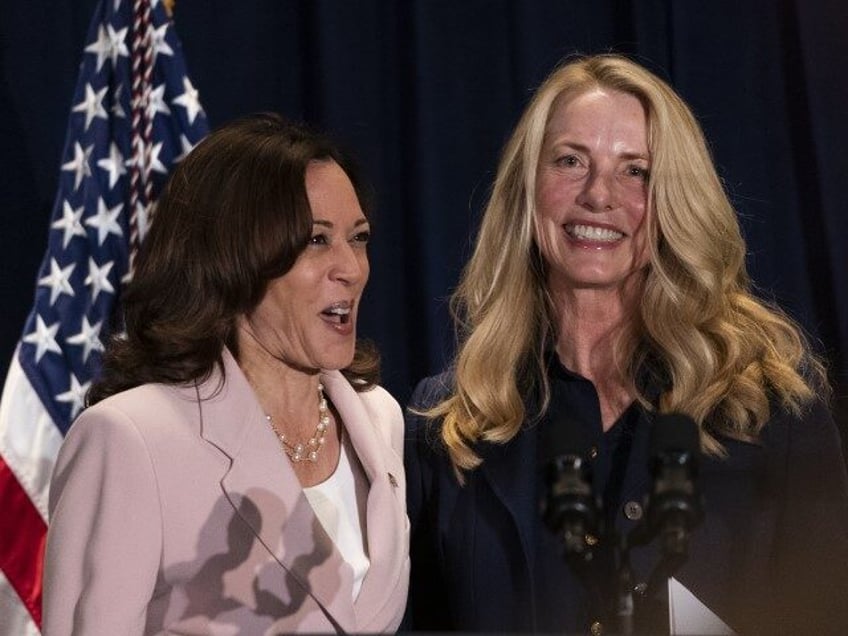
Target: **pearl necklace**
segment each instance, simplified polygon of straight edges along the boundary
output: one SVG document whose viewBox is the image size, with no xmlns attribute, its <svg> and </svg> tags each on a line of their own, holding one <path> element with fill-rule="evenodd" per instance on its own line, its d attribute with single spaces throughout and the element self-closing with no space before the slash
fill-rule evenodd
<svg viewBox="0 0 848 636">
<path fill-rule="evenodd" d="M 320 449 L 324 446 L 326 431 L 330 422 L 327 404 L 323 391 L 323 386 L 320 382 L 318 386 L 319 408 L 319 420 L 314 435 L 305 443 L 291 443 L 286 435 L 277 428 L 271 415 L 266 414 L 265 417 L 279 441 L 283 450 L 294 464 L 306 460 L 316 463 Z"/>
</svg>

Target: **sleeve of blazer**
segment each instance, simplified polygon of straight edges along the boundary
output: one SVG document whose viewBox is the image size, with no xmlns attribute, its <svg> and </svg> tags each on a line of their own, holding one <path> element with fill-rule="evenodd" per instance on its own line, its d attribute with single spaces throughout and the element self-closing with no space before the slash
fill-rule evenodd
<svg viewBox="0 0 848 636">
<path fill-rule="evenodd" d="M 799 419 L 788 415 L 788 452 L 786 456 L 786 502 L 782 517 L 778 552 L 781 556 L 778 575 L 780 597 L 775 604 L 778 612 L 785 611 L 787 615 L 777 618 L 776 624 L 789 633 L 843 634 L 848 624 L 848 479 L 837 428 L 829 411 L 823 403 L 816 403 L 804 417 Z"/>
<path fill-rule="evenodd" d="M 410 548 L 411 567 L 410 590 L 407 608 L 401 630 L 420 630 L 437 631 L 450 629 L 449 606 L 444 583 L 440 574 L 441 562 L 438 547 L 438 524 L 439 515 L 437 479 L 439 470 L 448 471 L 450 465 L 443 453 L 438 450 L 437 426 L 433 422 L 413 412 L 434 406 L 444 395 L 446 390 L 441 376 L 424 380 L 416 387 L 406 414 L 404 459 L 407 481 L 407 509 L 411 525 Z M 454 478 L 451 472 L 447 477 Z"/>
<path fill-rule="evenodd" d="M 125 414 L 102 404 L 84 412 L 72 427 L 60 451 L 51 485 L 49 507 L 50 515 L 45 564 L 44 593 L 44 634 L 51 636 L 78 634 L 93 635 L 142 634 L 145 626 L 146 608 L 154 590 L 161 556 L 162 527 L 156 477 L 144 440 L 132 421 Z"/>
</svg>

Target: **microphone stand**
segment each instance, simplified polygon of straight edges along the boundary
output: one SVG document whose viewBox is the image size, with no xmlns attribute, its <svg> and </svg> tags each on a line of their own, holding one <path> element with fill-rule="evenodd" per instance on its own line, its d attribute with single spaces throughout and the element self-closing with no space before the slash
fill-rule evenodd
<svg viewBox="0 0 848 636">
<path fill-rule="evenodd" d="M 609 615 L 609 598 L 601 592 L 600 584 L 592 569 L 597 532 L 606 538 L 612 548 L 615 591 L 614 610 L 621 636 L 633 636 L 638 607 L 649 600 L 685 562 L 688 555 L 690 532 L 703 519 L 703 508 L 695 479 L 697 475 L 698 430 L 693 420 L 687 416 L 673 414 L 663 416 L 656 421 L 651 441 L 653 487 L 645 502 L 646 519 L 629 533 L 620 537 L 611 523 L 605 533 L 601 501 L 593 495 L 590 476 L 581 453 L 572 451 L 570 444 L 561 444 L 565 450 L 557 454 L 547 468 L 546 479 L 549 493 L 542 506 L 543 520 L 561 539 L 565 558 L 580 579 L 589 584 L 589 592 L 599 599 L 603 614 Z M 655 539 L 659 539 L 662 556 L 650 575 L 647 585 L 634 590 L 630 553 L 631 547 L 645 545 Z"/>
<path fill-rule="evenodd" d="M 687 557 L 690 534 L 685 515 L 672 513 L 663 518 L 661 525 L 654 533 L 641 526 L 634 529 L 627 535 L 620 537 L 614 529 L 608 529 L 607 540 L 613 549 L 615 595 L 613 611 L 617 629 L 616 636 L 634 636 L 642 603 L 646 599 L 650 599 L 684 563 Z M 563 525 L 559 533 L 565 559 L 581 581 L 586 585 L 591 596 L 597 600 L 604 598 L 591 571 L 594 563 L 594 543 L 586 540 L 593 535 L 579 517 Z M 659 540 L 662 556 L 650 574 L 647 585 L 641 585 L 636 590 L 630 555 L 631 548 L 647 544 L 654 539 Z"/>
<path fill-rule="evenodd" d="M 633 634 L 634 616 L 642 602 L 653 598 L 688 558 L 689 541 L 692 527 L 700 521 L 702 511 L 696 499 L 694 506 L 689 500 L 673 498 L 665 510 L 654 521 L 654 525 L 636 527 L 622 541 L 620 549 L 620 562 L 618 576 L 618 616 L 623 636 Z M 638 590 L 635 598 L 632 572 L 630 564 L 630 549 L 635 546 L 646 545 L 654 539 L 658 540 L 661 553 L 661 557 L 651 572 L 646 587 Z"/>
<path fill-rule="evenodd" d="M 653 570 L 648 581 L 647 594 L 652 595 L 680 568 L 688 557 L 689 533 L 685 516 L 679 514 L 669 514 L 660 532 L 660 541 L 662 557 Z"/>
</svg>

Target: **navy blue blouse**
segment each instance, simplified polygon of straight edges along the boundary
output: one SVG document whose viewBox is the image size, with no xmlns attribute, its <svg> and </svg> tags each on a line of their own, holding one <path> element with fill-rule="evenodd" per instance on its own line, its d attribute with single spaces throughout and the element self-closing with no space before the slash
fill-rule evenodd
<svg viewBox="0 0 848 636">
<path fill-rule="evenodd" d="M 474 448 L 484 460 L 460 485 L 439 439 L 439 423 L 414 414 L 443 400 L 453 388 L 449 373 L 422 381 L 414 393 L 407 416 L 405 447 L 408 512 L 411 524 L 411 579 L 408 611 L 402 630 L 586 633 L 595 620 L 604 624 L 606 635 L 618 631 L 610 610 L 615 599 L 613 549 L 602 544 L 589 576 L 565 563 L 560 542 L 541 520 L 539 505 L 543 492 L 539 461 L 547 448 L 546 430 L 563 417 L 579 428 L 591 456 L 593 487 L 602 500 L 607 525 L 624 537 L 641 523 L 642 506 L 652 483 L 648 468 L 651 415 L 633 404 L 607 433 L 602 432 L 598 399 L 593 384 L 553 363 L 549 370 L 553 390 L 559 391 L 557 412 L 529 421 L 508 444 L 480 443 Z M 699 482 L 706 510 L 703 522 L 692 533 L 688 558 L 674 577 L 739 634 L 843 634 L 848 626 L 848 479 L 836 425 L 825 403 L 813 402 L 800 417 L 776 406 L 756 445 L 722 438 L 727 454 L 724 458 L 701 457 Z M 665 590 L 656 591 L 641 604 L 637 616 L 642 633 L 661 634 L 668 624 Z M 631 551 L 634 584 L 648 581 L 661 556 L 655 541 Z"/>
</svg>

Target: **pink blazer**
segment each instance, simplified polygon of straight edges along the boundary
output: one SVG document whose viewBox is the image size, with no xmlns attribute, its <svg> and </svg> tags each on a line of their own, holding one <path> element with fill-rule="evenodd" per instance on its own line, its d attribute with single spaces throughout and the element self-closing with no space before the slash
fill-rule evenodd
<svg viewBox="0 0 848 636">
<path fill-rule="evenodd" d="M 146 385 L 116 395 L 84 411 L 72 427 L 60 451 L 50 490 L 50 516 L 45 567 L 43 625 L 46 636 L 73 634 L 273 634 L 297 632 L 375 632 L 396 630 L 404 613 L 409 577 L 409 526 L 405 506 L 405 477 L 402 462 L 403 415 L 396 401 L 381 387 L 358 394 L 338 371 L 322 373 L 326 394 L 338 410 L 370 483 L 367 505 L 367 546 L 371 564 L 355 603 L 352 599 L 352 569 L 344 561 L 313 512 L 250 387 L 232 356 L 224 351 L 226 380 L 218 373 L 196 388 Z"/>
</svg>

